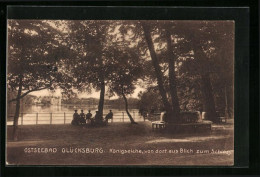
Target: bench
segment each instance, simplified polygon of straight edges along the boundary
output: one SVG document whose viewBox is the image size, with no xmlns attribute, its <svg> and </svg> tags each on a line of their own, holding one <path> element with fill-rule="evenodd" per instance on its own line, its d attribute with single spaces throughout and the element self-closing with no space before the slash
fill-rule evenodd
<svg viewBox="0 0 260 177">
<path fill-rule="evenodd" d="M 193 133 L 200 132 L 211 131 L 212 126 L 212 122 L 210 121 L 201 121 L 203 122 L 189 123 L 167 123 L 165 130 L 169 132 L 180 133 Z"/>
<path fill-rule="evenodd" d="M 159 121 L 155 121 L 153 122 L 152 123 L 152 130 L 161 130 L 165 128 L 165 122 Z"/>
</svg>

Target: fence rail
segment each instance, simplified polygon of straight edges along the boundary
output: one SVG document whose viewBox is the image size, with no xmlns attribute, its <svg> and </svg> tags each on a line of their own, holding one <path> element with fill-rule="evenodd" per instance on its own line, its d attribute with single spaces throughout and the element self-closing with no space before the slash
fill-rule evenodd
<svg viewBox="0 0 260 177">
<path fill-rule="evenodd" d="M 39 112 L 33 113 L 26 113 L 22 112 L 19 116 L 19 124 L 21 125 L 36 124 L 34 125 L 41 124 L 67 124 L 71 123 L 73 116 L 74 112 L 51 113 L 37 113 Z M 127 114 L 124 112 L 117 112 L 113 114 L 113 119 L 111 119 L 111 122 L 128 122 L 130 121 Z M 144 121 L 143 117 L 137 112 L 133 111 L 131 112 L 130 112 L 132 116 L 135 121 Z M 8 114 L 7 124 L 11 126 L 12 122 L 10 119 L 14 117 L 14 114 Z M 103 114 L 104 118 L 106 115 L 107 114 Z"/>
</svg>

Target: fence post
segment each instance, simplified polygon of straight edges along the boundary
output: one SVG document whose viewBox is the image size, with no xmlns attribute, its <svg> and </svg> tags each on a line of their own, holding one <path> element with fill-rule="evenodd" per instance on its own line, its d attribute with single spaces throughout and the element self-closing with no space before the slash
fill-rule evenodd
<svg viewBox="0 0 260 177">
<path fill-rule="evenodd" d="M 66 113 L 64 111 L 64 125 L 66 121 Z"/>
<path fill-rule="evenodd" d="M 135 121 L 135 112 L 133 110 L 133 117 Z"/>
<path fill-rule="evenodd" d="M 38 123 L 38 111 L 36 114 L 36 126 Z"/>
<path fill-rule="evenodd" d="M 50 124 L 52 124 L 52 113 L 50 113 Z"/>
<path fill-rule="evenodd" d="M 23 125 L 23 113 L 21 113 L 21 125 Z"/>
<path fill-rule="evenodd" d="M 122 112 L 123 116 L 123 123 L 124 121 L 124 112 Z"/>
</svg>

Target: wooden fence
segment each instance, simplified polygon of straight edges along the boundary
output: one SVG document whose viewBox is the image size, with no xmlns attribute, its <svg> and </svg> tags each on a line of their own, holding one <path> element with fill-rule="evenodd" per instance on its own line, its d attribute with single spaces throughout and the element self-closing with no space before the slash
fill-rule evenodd
<svg viewBox="0 0 260 177">
<path fill-rule="evenodd" d="M 35 124 L 66 124 L 71 123 L 73 116 L 74 112 L 52 113 L 40 113 L 36 112 L 38 113 L 20 113 L 19 118 L 19 123 L 20 125 Z M 130 121 L 126 112 L 116 112 L 115 114 L 114 112 L 113 119 L 109 121 L 113 122 L 128 122 Z M 144 121 L 144 120 L 141 115 L 137 112 L 133 112 L 130 112 L 135 121 Z M 13 120 L 14 114 L 9 114 L 7 123 L 8 122 L 11 120 Z M 103 117 L 107 116 L 105 115 L 107 114 L 103 114 Z"/>
</svg>

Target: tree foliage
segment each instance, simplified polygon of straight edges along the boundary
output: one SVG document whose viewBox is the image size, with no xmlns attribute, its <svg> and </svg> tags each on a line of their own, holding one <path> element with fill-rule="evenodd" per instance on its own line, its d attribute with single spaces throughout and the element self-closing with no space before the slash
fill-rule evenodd
<svg viewBox="0 0 260 177">
<path fill-rule="evenodd" d="M 69 99 L 76 95 L 73 91 L 84 92 L 90 92 L 93 88 L 101 93 L 98 108 L 101 120 L 103 113 L 104 98 L 106 93 L 111 96 L 116 95 L 123 98 L 128 112 L 127 96 L 131 95 L 141 80 L 145 88 L 157 88 L 143 93 L 142 99 L 149 95 L 154 94 L 156 99 L 160 99 L 157 106 L 162 104 L 171 117 L 169 121 L 177 121 L 180 117 L 180 111 L 197 110 L 203 108 L 208 113 L 214 122 L 216 118 L 216 110 L 225 110 L 230 116 L 233 106 L 234 46 L 234 23 L 229 21 L 170 21 L 164 20 L 160 21 L 100 20 L 8 20 L 8 89 L 15 91 L 18 95 L 10 101 L 16 101 L 17 106 L 14 124 L 16 127 L 19 115 L 20 99 L 32 92 L 44 89 L 54 90 L 58 87 L 63 90 L 63 95 Z M 132 122 L 131 117 L 129 112 L 129 117 Z"/>
<path fill-rule="evenodd" d="M 60 58 L 66 57 L 66 46 L 63 46 L 58 39 L 59 33 L 58 31 L 50 27 L 47 21 L 41 20 L 8 20 L 8 70 L 7 81 L 8 89 L 16 91 L 17 95 L 15 99 L 9 100 L 9 102 L 16 101 L 16 109 L 14 119 L 14 139 L 17 139 L 17 133 L 16 135 L 20 108 L 20 99 L 32 92 L 47 89 L 54 90 L 57 84 L 62 77 L 57 66 Z"/>
</svg>

